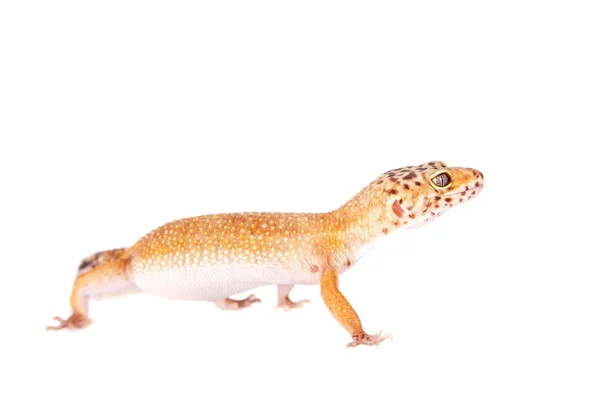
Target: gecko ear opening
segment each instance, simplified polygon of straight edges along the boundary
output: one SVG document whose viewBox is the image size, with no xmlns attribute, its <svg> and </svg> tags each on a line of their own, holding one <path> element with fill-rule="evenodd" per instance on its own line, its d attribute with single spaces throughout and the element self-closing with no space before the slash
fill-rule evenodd
<svg viewBox="0 0 600 400">
<path fill-rule="evenodd" d="M 409 214 L 407 210 L 403 208 L 398 200 L 396 200 L 392 205 L 392 210 L 396 216 L 404 220 L 407 220 Z"/>
</svg>

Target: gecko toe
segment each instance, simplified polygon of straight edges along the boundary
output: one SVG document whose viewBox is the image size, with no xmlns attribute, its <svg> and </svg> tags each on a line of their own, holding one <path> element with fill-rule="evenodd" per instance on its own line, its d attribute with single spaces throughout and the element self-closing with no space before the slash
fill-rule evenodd
<svg viewBox="0 0 600 400">
<path fill-rule="evenodd" d="M 380 331 L 374 335 L 369 335 L 363 331 L 359 334 L 353 336 L 353 341 L 346 345 L 347 348 L 352 347 L 356 347 L 359 345 L 367 345 L 379 347 L 379 344 L 385 340 L 390 339 L 393 343 L 393 336 L 390 334 L 384 334 Z"/>
<path fill-rule="evenodd" d="M 228 298 L 221 300 L 213 302 L 218 308 L 226 310 L 237 310 L 250 307 L 254 303 L 259 303 L 262 301 L 253 294 L 252 294 L 245 298 L 246 299 L 236 300 Z"/>
<path fill-rule="evenodd" d="M 66 320 L 56 316 L 53 319 L 58 322 L 58 325 L 51 325 L 46 327 L 46 331 L 56 331 L 64 329 L 68 329 L 77 330 L 85 328 L 93 322 L 92 320 L 85 316 L 80 314 L 73 314 Z"/>
<path fill-rule="evenodd" d="M 278 309 L 282 309 L 286 312 L 293 309 L 301 308 L 306 304 L 312 303 L 311 302 L 311 301 L 307 299 L 300 300 L 295 302 L 291 300 L 287 295 L 284 299 L 279 302 L 275 308 Z"/>
<path fill-rule="evenodd" d="M 53 317 L 53 319 L 59 323 L 56 325 L 52 325 L 46 326 L 46 331 L 53 331 L 60 330 L 66 327 L 66 321 L 63 319 L 57 316 Z"/>
<path fill-rule="evenodd" d="M 246 299 L 240 300 L 239 306 L 242 308 L 250 307 L 253 303 L 261 303 L 261 300 L 258 298 L 253 294 L 250 294 Z"/>
</svg>

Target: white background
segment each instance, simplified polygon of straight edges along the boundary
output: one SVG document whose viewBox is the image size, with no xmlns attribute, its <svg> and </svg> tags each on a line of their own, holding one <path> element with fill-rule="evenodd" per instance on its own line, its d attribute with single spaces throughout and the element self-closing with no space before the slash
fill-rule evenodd
<svg viewBox="0 0 600 400">
<path fill-rule="evenodd" d="M 600 99 L 599 14 L 591 2 L 565 1 L 346 2 L 319 1 L 118 1 L 94 2 L 68 1 L 45 2 L 7 1 L 0 6 L 0 240 L 2 252 L 0 362 L 3 371 L 0 398 L 56 396 L 65 399 L 153 397 L 164 398 L 252 398 L 539 399 L 598 399 L 600 395 L 600 280 L 598 256 L 598 144 Z M 422 228 L 398 233 L 374 249 L 341 279 L 341 289 L 357 309 L 367 332 L 393 332 L 395 340 L 374 348 L 344 349 L 350 337 L 327 313 L 316 286 L 295 288 L 291 297 L 312 299 L 312 305 L 288 313 L 274 311 L 275 287 L 254 291 L 264 302 L 238 313 L 219 311 L 211 303 L 175 302 L 144 295 L 91 303 L 92 327 L 80 332 L 44 332 L 54 315 L 68 317 L 70 288 L 80 259 L 97 250 L 130 245 L 153 228 L 177 218 L 226 211 L 327 211 L 340 205 L 385 170 L 434 160 L 481 169 L 487 182 L 479 197 Z"/>
</svg>

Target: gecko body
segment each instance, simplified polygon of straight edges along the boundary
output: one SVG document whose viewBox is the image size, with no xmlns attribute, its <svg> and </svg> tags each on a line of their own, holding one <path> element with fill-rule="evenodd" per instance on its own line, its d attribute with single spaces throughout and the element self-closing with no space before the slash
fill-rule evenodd
<svg viewBox="0 0 600 400">
<path fill-rule="evenodd" d="M 353 340 L 349 346 L 378 344 L 390 336 L 365 334 L 357 314 L 338 288 L 338 277 L 355 265 L 358 259 L 375 245 L 379 239 L 401 229 L 414 228 L 432 221 L 446 211 L 477 196 L 483 187 L 483 173 L 471 168 L 448 167 L 443 162 L 435 161 L 416 166 L 395 169 L 382 174 L 339 208 L 325 213 L 287 213 L 247 212 L 204 215 L 170 222 L 150 232 L 130 247 L 98 252 L 83 260 L 74 283 L 71 298 L 72 315 L 66 320 L 56 317 L 60 324 L 47 329 L 79 329 L 89 325 L 88 310 L 89 298 L 117 292 L 142 291 L 171 299 L 212 301 L 221 308 L 238 310 L 259 301 L 253 294 L 242 300 L 232 300 L 230 296 L 262 286 L 274 284 L 278 286 L 278 306 L 287 309 L 299 307 L 304 301 L 292 302 L 288 296 L 294 284 L 320 285 L 322 298 L 335 319 L 349 332 Z"/>
</svg>

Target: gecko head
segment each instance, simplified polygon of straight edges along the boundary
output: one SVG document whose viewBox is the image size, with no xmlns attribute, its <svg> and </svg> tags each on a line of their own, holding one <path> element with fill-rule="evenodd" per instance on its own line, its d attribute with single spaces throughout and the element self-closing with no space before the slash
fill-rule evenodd
<svg viewBox="0 0 600 400">
<path fill-rule="evenodd" d="M 440 161 L 433 161 L 417 166 L 406 167 L 388 171 L 373 183 L 383 194 L 387 210 L 385 214 L 389 227 L 406 228 L 413 228 L 430 222 L 446 211 L 477 196 L 483 187 L 483 175 L 480 171 L 471 168 L 451 167 Z"/>
</svg>

